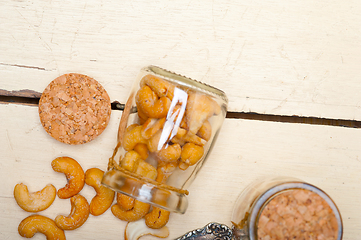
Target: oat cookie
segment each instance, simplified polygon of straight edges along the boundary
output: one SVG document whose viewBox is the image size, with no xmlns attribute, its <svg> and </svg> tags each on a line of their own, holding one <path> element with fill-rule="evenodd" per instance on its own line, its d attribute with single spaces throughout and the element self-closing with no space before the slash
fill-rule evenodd
<svg viewBox="0 0 361 240">
<path fill-rule="evenodd" d="M 74 73 L 62 75 L 54 80 L 47 86 L 43 92 L 39 102 L 39 114 L 41 122 L 44 128 L 52 137 L 61 142 L 73 145 L 86 143 L 94 139 L 103 132 L 109 121 L 111 113 L 111 105 L 109 96 L 103 87 L 95 80 L 85 75 Z"/>
</svg>

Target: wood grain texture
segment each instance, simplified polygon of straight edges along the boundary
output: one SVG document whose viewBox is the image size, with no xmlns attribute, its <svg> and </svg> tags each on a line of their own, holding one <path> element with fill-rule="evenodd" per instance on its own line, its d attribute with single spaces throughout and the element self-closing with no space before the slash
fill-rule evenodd
<svg viewBox="0 0 361 240">
<path fill-rule="evenodd" d="M 302 179 L 321 188 L 331 196 L 340 209 L 344 223 L 344 240 L 355 240 L 361 233 L 361 184 L 359 180 L 359 174 L 361 170 L 361 150 L 359 146 L 361 139 L 360 129 L 300 124 L 279 123 L 247 120 L 226 119 L 211 155 L 190 188 L 189 207 L 185 214 L 172 214 L 168 226 L 172 235 L 167 239 L 172 239 L 196 228 L 202 227 L 208 223 L 213 221 L 230 225 L 232 209 L 238 195 L 247 185 L 260 178 L 271 176 L 290 176 Z M 53 139 L 42 129 L 36 107 L 13 105 L 0 105 L 0 158 L 0 178 L 2 185 L 0 192 L 0 239 L 22 239 L 17 232 L 17 227 L 21 220 L 30 214 L 18 207 L 12 195 L 14 186 L 18 183 L 22 182 L 28 185 L 30 191 L 39 189 L 51 182 L 58 189 L 66 184 L 64 175 L 54 172 L 49 163 L 58 156 L 70 156 L 77 160 L 85 170 L 92 167 L 98 167 L 105 170 L 116 140 L 116 135 L 121 112 L 113 111 L 108 128 L 96 139 L 84 145 L 71 146 L 60 143 Z M 115 218 L 109 210 L 103 215 L 98 217 L 90 216 L 87 222 L 77 230 L 65 232 L 68 239 L 122 239 L 125 223 Z M 57 198 L 50 208 L 40 213 L 53 219 L 59 214 L 66 214 L 70 212 L 70 205 L 68 201 Z M 86 185 L 81 194 L 90 201 L 96 192 Z M 39 234 L 35 239 L 44 239 Z M 154 239 L 149 236 L 141 239 Z"/>
<path fill-rule="evenodd" d="M 0 6 L 0 64 L 0 88 L 9 91 L 27 89 L 42 92 L 49 82 L 60 75 L 71 72 L 86 74 L 98 80 L 107 90 L 112 100 L 125 101 L 133 81 L 140 68 L 152 64 L 183 74 L 223 89 L 229 97 L 231 111 L 253 112 L 269 114 L 309 116 L 340 119 L 361 120 L 361 103 L 359 94 L 361 90 L 359 64 L 361 60 L 361 14 L 361 5 L 358 1 L 324 0 L 315 2 L 311 0 L 301 1 L 268 0 L 264 1 L 150 1 L 138 0 L 117 2 L 88 0 L 72 1 L 26 1 L 4 0 Z"/>
<path fill-rule="evenodd" d="M 353 0 L 289 1 L 274 0 L 258 1 L 245 0 L 241 1 L 153 1 L 135 0 L 129 1 L 61 0 L 27 1 L 3 0 L 0 8 L 0 95 L 11 94 L 16 97 L 37 97 L 53 79 L 65 73 L 75 72 L 88 75 L 100 82 L 107 91 L 112 101 L 126 102 L 129 91 L 140 68 L 153 64 L 204 82 L 224 90 L 229 97 L 229 111 L 275 115 L 317 117 L 332 119 L 361 120 L 360 77 L 359 64 L 361 60 L 361 3 Z M 213 221 L 229 225 L 233 206 L 240 192 L 253 181 L 264 177 L 284 175 L 300 178 L 323 189 L 333 198 L 340 209 L 344 223 L 344 240 L 357 239 L 361 234 L 361 185 L 360 181 L 361 163 L 361 129 L 292 123 L 286 123 L 236 119 L 226 119 L 212 154 L 189 189 L 189 207 L 185 215 L 172 214 L 168 225 L 172 239 Z M 108 127 L 96 140 L 81 146 L 68 146 L 53 139 L 42 129 L 36 105 L 0 104 L 0 222 L 0 239 L 24 239 L 16 232 L 19 222 L 29 215 L 17 206 L 12 194 L 14 186 L 21 181 L 27 184 L 30 191 L 40 189 L 50 182 L 59 188 L 66 184 L 65 177 L 51 170 L 50 163 L 54 158 L 65 155 L 77 159 L 84 169 L 98 167 L 104 170 L 114 147 L 121 111 L 113 111 Z M 91 216 L 80 229 L 66 232 L 68 239 L 123 239 L 125 223 L 117 219 L 108 210 L 104 215 L 97 217 Z M 57 198 L 52 206 L 41 214 L 51 218 L 71 212 L 69 201 Z M 94 195 L 94 190 L 86 186 L 81 192 L 89 201 Z M 39 234 L 32 239 L 45 239 Z"/>
</svg>

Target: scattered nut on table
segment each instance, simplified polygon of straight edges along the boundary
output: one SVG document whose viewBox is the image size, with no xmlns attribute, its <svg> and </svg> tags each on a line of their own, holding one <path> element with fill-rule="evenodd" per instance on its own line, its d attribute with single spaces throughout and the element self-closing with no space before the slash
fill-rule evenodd
<svg viewBox="0 0 361 240">
<path fill-rule="evenodd" d="M 30 194 L 26 185 L 22 183 L 15 185 L 14 192 L 14 197 L 18 205 L 24 210 L 30 212 L 37 212 L 42 211 L 46 209 L 52 204 L 55 199 L 56 195 L 56 189 L 53 185 L 49 184 L 45 186 L 42 190 L 35 192 L 31 193 Z"/>
<path fill-rule="evenodd" d="M 98 216 L 102 214 L 110 207 L 113 202 L 115 196 L 115 192 L 112 190 L 102 185 L 101 182 L 102 178 L 105 172 L 97 168 L 90 168 L 92 169 L 88 169 L 85 173 L 85 183 L 90 186 L 93 187 L 96 192 L 96 196 L 94 196 L 90 203 L 90 213 L 95 216 Z"/>
<path fill-rule="evenodd" d="M 55 218 L 55 222 L 58 227 L 64 230 L 72 230 L 76 229 L 80 227 L 85 223 L 89 216 L 90 211 L 89 210 L 89 204 L 86 199 L 86 198 L 78 194 L 70 198 L 71 206 L 71 211 L 69 215 L 67 216 L 60 215 Z"/>
<path fill-rule="evenodd" d="M 28 217 L 21 221 L 19 225 L 18 230 L 19 233 L 22 237 L 31 238 L 38 232 L 43 234 L 46 236 L 47 240 L 64 240 L 66 239 L 64 231 L 57 226 L 53 220 L 47 217 L 35 214 Z"/>
<path fill-rule="evenodd" d="M 79 163 L 75 160 L 69 157 L 59 157 L 55 159 L 54 159 L 51 164 L 54 171 L 62 173 L 64 173 L 66 177 L 68 182 L 65 187 L 59 189 L 57 193 L 59 198 L 60 198 L 64 199 L 69 198 L 79 193 L 82 189 L 85 183 L 85 175 L 83 170 Z"/>
</svg>

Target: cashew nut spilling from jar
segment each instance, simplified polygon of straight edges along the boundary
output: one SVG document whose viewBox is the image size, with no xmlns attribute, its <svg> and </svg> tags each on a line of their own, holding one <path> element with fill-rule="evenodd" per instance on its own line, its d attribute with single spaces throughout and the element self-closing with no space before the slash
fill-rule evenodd
<svg viewBox="0 0 361 240">
<path fill-rule="evenodd" d="M 124 200 L 124 202 L 119 202 L 111 207 L 112 214 L 118 218 L 125 221 L 134 221 L 138 220 L 143 217 L 149 212 L 150 206 L 149 204 L 136 200 L 130 201 L 129 197 L 125 196 L 117 197 L 117 201 Z M 144 177 L 154 180 L 157 176 L 157 172 L 156 168 L 151 165 L 143 160 L 140 160 L 138 164 L 137 168 L 135 172 L 140 175 Z"/>
<path fill-rule="evenodd" d="M 70 214 L 66 217 L 67 216 L 60 215 L 55 218 L 55 222 L 58 227 L 64 230 L 73 230 L 78 228 L 84 224 L 88 218 L 90 213 L 89 209 L 89 205 L 87 201 L 83 196 L 79 195 L 76 195 L 70 198 L 71 206 L 71 210 Z"/>
<path fill-rule="evenodd" d="M 21 221 L 19 225 L 18 230 L 19 233 L 22 237 L 31 238 L 38 232 L 43 234 L 46 236 L 47 240 L 64 240 L 66 239 L 64 231 L 57 226 L 53 220 L 44 216 L 39 215 L 35 214 L 28 217 Z"/>
<path fill-rule="evenodd" d="M 57 193 L 59 198 L 64 199 L 69 198 L 79 193 L 82 189 L 85 183 L 84 179 L 85 175 L 83 170 L 79 163 L 75 160 L 69 157 L 59 157 L 54 160 L 53 160 L 51 164 L 54 171 L 62 173 L 64 173 L 66 177 L 68 182 L 65 187 L 59 189 Z"/>
<path fill-rule="evenodd" d="M 139 154 L 135 151 L 131 150 L 131 151 L 125 153 L 124 157 L 121 159 L 120 164 L 123 168 L 131 172 L 135 172 L 137 170 L 140 161 L 143 161 L 141 155 Z M 133 198 L 120 193 L 117 193 L 117 205 L 119 205 L 120 209 L 124 211 L 129 211 L 134 208 L 134 203 L 135 199 Z M 123 186 L 124 187 L 127 185 Z"/>
<path fill-rule="evenodd" d="M 171 103 L 171 100 L 167 97 L 162 97 L 158 98 L 157 94 L 148 86 L 143 86 L 137 93 L 135 98 L 137 107 L 139 109 L 148 117 L 153 118 L 161 118 L 166 117 Z"/>
<path fill-rule="evenodd" d="M 155 168 L 148 163 L 145 162 L 138 153 L 132 150 L 132 151 L 127 152 L 121 160 L 121 166 L 125 169 L 131 172 L 134 172 L 143 176 L 151 179 L 155 178 L 156 172 Z M 134 199 L 125 195 L 121 194 L 117 194 L 117 202 L 120 208 L 124 211 L 128 211 L 134 208 Z"/>
<path fill-rule="evenodd" d="M 141 219 L 133 222 L 128 222 L 126 226 L 124 236 L 125 240 L 137 240 L 141 237 L 147 235 L 151 235 L 160 238 L 165 238 L 169 236 L 169 229 L 165 226 L 161 228 L 157 229 L 154 229 L 148 228 L 145 222 L 144 218 Z"/>
<path fill-rule="evenodd" d="M 210 117 L 220 114 L 221 108 L 213 98 L 207 95 L 196 93 L 186 87 L 173 84 L 156 76 L 147 75 L 140 81 L 140 88 L 136 93 L 135 97 L 138 113 L 138 124 L 131 125 L 126 129 L 122 143 L 123 147 L 126 152 L 120 159 L 120 166 L 126 170 L 165 185 L 171 175 L 178 169 L 184 170 L 200 161 L 204 154 L 204 146 L 212 137 L 212 127 Z M 143 217 L 147 228 L 162 229 L 167 224 L 170 215 L 169 211 L 144 203 L 122 194 L 117 194 L 117 203 L 111 208 L 114 215 L 122 220 L 134 222 Z M 153 201 L 162 206 L 166 206 L 170 191 L 163 190 L 154 196 Z M 138 235 L 135 239 L 139 238 L 142 234 Z"/>
<path fill-rule="evenodd" d="M 26 185 L 22 183 L 15 185 L 14 192 L 14 197 L 18 205 L 24 210 L 30 212 L 37 212 L 42 211 L 46 209 L 52 204 L 55 199 L 56 195 L 56 189 L 53 185 L 49 184 L 45 186 L 42 190 L 35 192 L 31 193 L 30 194 Z"/>
<path fill-rule="evenodd" d="M 91 200 L 90 205 L 90 213 L 95 216 L 98 216 L 104 213 L 110 207 L 113 202 L 115 196 L 115 192 L 112 190 L 102 185 L 101 183 L 104 173 L 105 172 L 97 168 L 89 168 L 85 173 L 85 183 L 90 186 L 93 187 L 96 192 L 96 196 Z"/>
</svg>

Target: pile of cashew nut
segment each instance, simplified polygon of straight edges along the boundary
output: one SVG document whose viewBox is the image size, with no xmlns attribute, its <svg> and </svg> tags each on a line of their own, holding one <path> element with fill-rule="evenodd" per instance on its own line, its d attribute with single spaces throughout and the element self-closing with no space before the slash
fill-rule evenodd
<svg viewBox="0 0 361 240">
<path fill-rule="evenodd" d="M 33 237 L 36 232 L 44 234 L 49 239 L 65 239 L 65 230 L 72 230 L 81 227 L 86 221 L 90 214 L 97 216 L 102 214 L 110 207 L 113 202 L 115 195 L 114 191 L 101 185 L 101 180 L 103 176 L 104 172 L 97 168 L 93 168 L 89 169 L 84 173 L 83 169 L 77 161 L 69 157 L 60 157 L 53 160 L 51 164 L 54 171 L 65 174 L 68 182 L 65 186 L 57 191 L 55 187 L 51 184 L 46 185 L 42 190 L 29 193 L 27 186 L 22 183 L 16 185 L 14 189 L 14 197 L 19 206 L 24 210 L 28 212 L 37 213 L 46 209 L 54 202 L 56 195 L 62 199 L 70 199 L 71 211 L 68 216 L 59 215 L 53 220 L 47 217 L 37 214 L 30 215 L 19 223 L 18 231 L 21 236 L 28 238 Z M 86 198 L 79 194 L 83 188 L 85 183 L 94 188 L 96 194 L 89 204 Z"/>
<path fill-rule="evenodd" d="M 116 192 L 100 184 L 105 172 L 97 168 L 90 168 L 84 173 L 83 169 L 77 161 L 69 157 L 58 157 L 52 161 L 51 165 L 54 171 L 62 173 L 66 176 L 68 182 L 64 187 L 57 190 L 52 184 L 46 185 L 42 190 L 35 192 L 29 192 L 28 187 L 22 183 L 16 185 L 14 189 L 14 197 L 18 205 L 24 210 L 28 212 L 35 213 L 22 220 L 19 225 L 18 231 L 20 235 L 27 238 L 31 238 L 38 232 L 44 234 L 48 240 L 57 239 L 66 239 L 65 234 L 65 230 L 73 230 L 82 226 L 86 221 L 90 214 L 94 216 L 99 216 L 108 210 L 114 201 Z M 50 207 L 56 198 L 56 194 L 61 199 L 70 199 L 71 210 L 68 216 L 58 215 L 54 220 L 36 213 L 38 213 Z M 148 231 L 141 223 L 137 223 L 132 226 L 130 224 L 127 234 L 133 237 L 128 239 L 137 239 L 141 236 L 149 234 L 159 237 L 166 237 L 170 234 L 167 228 Z M 149 211 L 149 205 L 119 194 L 117 196 L 118 202 L 123 201 L 129 203 L 129 208 L 142 209 L 147 211 L 143 216 Z M 80 194 L 85 184 L 89 185 L 95 190 L 96 194 L 91 200 L 89 204 L 86 198 Z M 115 204 L 111 209 L 114 214 Z M 124 200 L 119 200 L 120 196 L 123 196 Z M 146 206 L 145 209 L 141 206 Z M 133 215 L 128 213 L 129 216 Z"/>
</svg>

